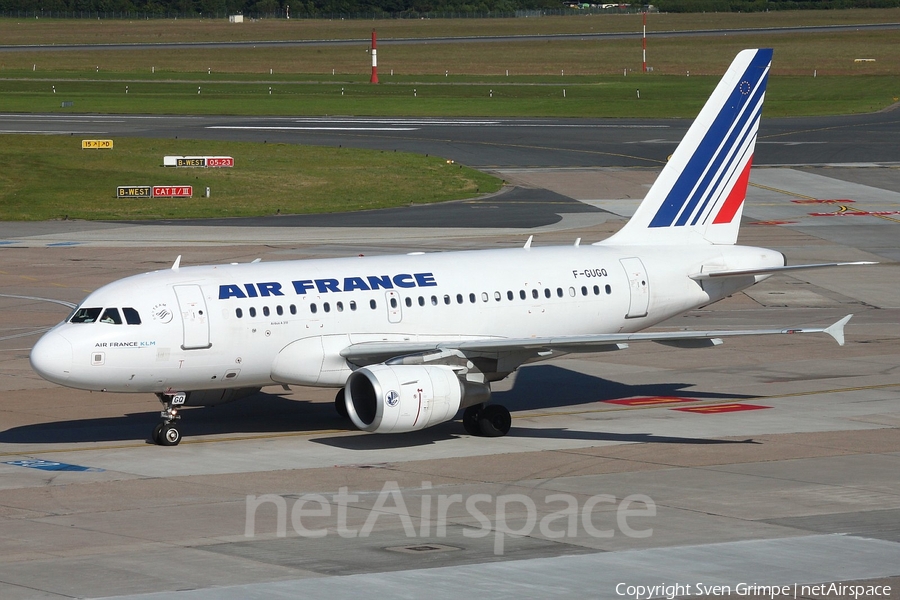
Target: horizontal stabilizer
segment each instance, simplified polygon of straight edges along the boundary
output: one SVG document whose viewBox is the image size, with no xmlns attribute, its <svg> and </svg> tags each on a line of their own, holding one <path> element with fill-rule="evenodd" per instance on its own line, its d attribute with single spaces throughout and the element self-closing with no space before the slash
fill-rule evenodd
<svg viewBox="0 0 900 600">
<path fill-rule="evenodd" d="M 756 269 L 728 270 L 698 273 L 690 276 L 691 279 L 698 281 L 722 278 L 755 276 L 758 275 L 769 275 L 787 271 L 809 270 L 834 267 L 851 266 L 876 265 L 878 262 L 864 261 L 856 262 L 826 263 L 772 267 Z"/>
</svg>

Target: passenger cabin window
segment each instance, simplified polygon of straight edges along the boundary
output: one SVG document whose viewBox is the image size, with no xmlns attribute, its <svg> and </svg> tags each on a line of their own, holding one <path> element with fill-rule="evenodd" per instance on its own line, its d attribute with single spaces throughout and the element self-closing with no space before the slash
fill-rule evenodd
<svg viewBox="0 0 900 600">
<path fill-rule="evenodd" d="M 122 320 L 118 309 L 114 308 L 107 308 L 104 312 L 100 320 L 102 323 L 113 324 L 122 324 Z"/>
<path fill-rule="evenodd" d="M 136 309 L 129 307 L 124 307 L 122 310 L 123 315 L 127 324 L 132 325 L 141 325 L 141 320 L 139 314 Z"/>
<path fill-rule="evenodd" d="M 102 311 L 102 308 L 79 308 L 70 319 L 70 323 L 91 323 L 96 322 Z"/>
</svg>

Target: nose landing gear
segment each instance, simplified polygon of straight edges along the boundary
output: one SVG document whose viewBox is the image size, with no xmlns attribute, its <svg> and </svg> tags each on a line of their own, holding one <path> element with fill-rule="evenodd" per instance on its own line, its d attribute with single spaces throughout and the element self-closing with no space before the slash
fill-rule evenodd
<svg viewBox="0 0 900 600">
<path fill-rule="evenodd" d="M 181 440 L 181 433 L 174 423 L 182 417 L 178 413 L 179 407 L 185 403 L 187 397 L 186 393 L 180 392 L 173 394 L 156 394 L 165 409 L 160 414 L 163 420 L 154 429 L 152 433 L 152 440 L 155 444 L 163 446 L 176 446 Z"/>
</svg>

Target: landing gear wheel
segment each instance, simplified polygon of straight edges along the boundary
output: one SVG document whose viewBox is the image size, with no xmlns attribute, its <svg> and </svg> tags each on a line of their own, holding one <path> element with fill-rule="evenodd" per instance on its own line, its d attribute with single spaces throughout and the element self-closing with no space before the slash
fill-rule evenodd
<svg viewBox="0 0 900 600">
<path fill-rule="evenodd" d="M 339 416 L 344 419 L 349 419 L 349 416 L 346 404 L 345 389 L 341 388 L 337 393 L 335 397 L 335 409 Z"/>
<path fill-rule="evenodd" d="M 181 433 L 173 423 L 182 417 L 179 413 L 180 408 L 186 401 L 187 397 L 187 393 L 181 392 L 173 394 L 157 394 L 158 399 L 162 404 L 164 409 L 160 414 L 162 421 L 154 429 L 152 433 L 152 441 L 158 445 L 165 446 L 177 446 L 181 439 Z"/>
<path fill-rule="evenodd" d="M 160 422 L 153 430 L 152 434 L 151 439 L 156 445 L 161 445 L 160 436 L 163 428 L 165 424 Z"/>
<path fill-rule="evenodd" d="M 481 414 L 484 409 L 484 404 L 478 404 L 467 407 L 464 411 L 462 421 L 466 433 L 473 436 L 480 436 L 482 433 L 479 423 L 479 419 Z"/>
<path fill-rule="evenodd" d="M 506 435 L 509 431 L 511 427 L 511 416 L 507 408 L 501 405 L 492 404 L 484 407 L 478 419 L 478 424 L 482 435 L 486 437 L 500 437 Z"/>
<path fill-rule="evenodd" d="M 177 446 L 181 439 L 180 431 L 173 425 L 169 424 L 162 424 L 162 426 L 159 435 L 159 444 L 163 446 Z"/>
</svg>

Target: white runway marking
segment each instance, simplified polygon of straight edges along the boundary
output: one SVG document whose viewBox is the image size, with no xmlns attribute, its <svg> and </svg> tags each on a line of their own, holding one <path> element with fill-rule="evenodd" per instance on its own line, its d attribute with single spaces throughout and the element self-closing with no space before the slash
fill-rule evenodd
<svg viewBox="0 0 900 600">
<path fill-rule="evenodd" d="M 0 133 L 5 134 L 27 134 L 50 135 L 78 134 L 81 135 L 104 135 L 108 132 L 102 131 L 82 131 L 60 130 L 41 130 L 7 129 L 0 129 Z"/>
<path fill-rule="evenodd" d="M 20 295 L 0 294 L 0 297 L 7 298 L 30 300 L 49 302 L 63 305 L 73 309 L 77 307 L 77 305 L 73 303 L 65 301 L 55 299 L 39 297 L 26 296 Z"/>
<path fill-rule="evenodd" d="M 295 130 L 306 131 L 304 130 L 319 131 L 415 131 L 420 128 L 414 127 L 344 127 L 322 126 L 208 126 L 207 129 L 249 130 L 290 131 Z"/>
</svg>

